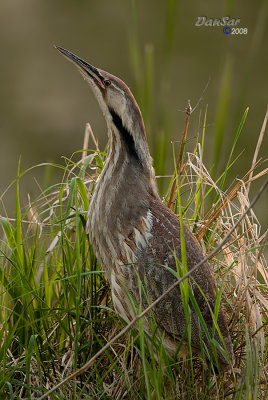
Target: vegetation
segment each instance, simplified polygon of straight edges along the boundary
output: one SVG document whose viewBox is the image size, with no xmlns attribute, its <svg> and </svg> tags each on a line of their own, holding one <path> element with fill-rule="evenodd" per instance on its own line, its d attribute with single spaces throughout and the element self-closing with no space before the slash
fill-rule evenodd
<svg viewBox="0 0 268 400">
<path fill-rule="evenodd" d="M 30 202 L 26 209 L 20 207 L 19 188 L 23 174 L 18 171 L 16 182 L 16 217 L 13 222 L 7 217 L 0 219 L 4 234 L 1 244 L 0 290 L 1 302 L 0 316 L 1 330 L 1 345 L 0 360 L 1 364 L 0 393 L 1 398 L 38 398 L 49 388 L 58 383 L 71 372 L 81 367 L 109 341 L 125 325 L 113 311 L 109 289 L 89 243 L 85 232 L 86 214 L 96 178 L 101 170 L 106 155 L 97 148 L 87 154 L 84 150 L 78 163 L 68 158 L 65 166 L 53 166 L 63 170 L 62 182 L 43 191 L 35 202 Z M 264 398 L 267 382 L 265 363 L 267 352 L 265 329 L 267 325 L 267 274 L 264 253 L 267 234 L 261 235 L 261 227 L 254 213 L 251 209 L 221 251 L 211 262 L 220 289 L 222 303 L 227 312 L 236 358 L 235 368 L 229 373 L 217 375 L 212 363 L 205 361 L 205 355 L 198 359 L 193 355 L 184 360 L 170 360 L 159 343 L 148 343 L 141 319 L 138 324 L 139 331 L 133 330 L 114 343 L 79 377 L 70 381 L 52 394 L 51 399 L 107 398 L 122 399 L 229 398 L 239 399 Z M 268 171 L 263 170 L 255 174 L 255 168 L 224 192 L 221 187 L 233 163 L 232 158 L 215 183 L 201 160 L 204 149 L 205 117 L 200 145 L 198 141 L 193 151 L 184 156 L 178 176 L 183 204 L 181 211 L 206 251 L 214 249 L 248 206 L 250 184 Z M 158 347 L 159 354 L 157 363 L 152 353 L 152 347 Z M 245 118 L 245 114 L 237 131 L 238 138 Z M 204 204 L 213 197 L 213 205 Z M 86 138 L 91 130 L 88 124 Z M 165 201 L 169 198 L 170 186 Z M 210 211 L 205 214 L 206 206 Z"/>
</svg>

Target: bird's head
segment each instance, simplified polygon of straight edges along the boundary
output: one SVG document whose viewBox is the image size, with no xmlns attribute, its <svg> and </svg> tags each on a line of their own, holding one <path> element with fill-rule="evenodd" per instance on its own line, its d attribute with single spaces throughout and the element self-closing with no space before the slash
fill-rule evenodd
<svg viewBox="0 0 268 400">
<path fill-rule="evenodd" d="M 151 159 L 148 148 L 143 119 L 139 108 L 134 97 L 127 86 L 123 81 L 107 72 L 93 66 L 62 47 L 55 46 L 57 50 L 76 66 L 84 78 L 89 84 L 99 104 L 107 123 L 108 128 L 108 132 L 113 133 L 117 136 L 117 139 L 127 151 L 131 157 L 135 159 L 142 165 L 151 169 Z"/>
</svg>

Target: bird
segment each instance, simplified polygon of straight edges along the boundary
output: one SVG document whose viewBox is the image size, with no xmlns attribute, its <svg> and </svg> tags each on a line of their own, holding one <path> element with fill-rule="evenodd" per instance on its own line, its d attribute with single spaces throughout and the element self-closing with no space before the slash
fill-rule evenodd
<svg viewBox="0 0 268 400">
<path fill-rule="evenodd" d="M 127 324 L 137 315 L 138 310 L 143 310 L 165 292 L 176 280 L 177 264 L 182 260 L 181 229 L 179 217 L 164 204 L 159 196 L 152 159 L 149 150 L 142 113 L 133 95 L 127 85 L 119 78 L 90 64 L 69 51 L 59 46 L 55 46 L 57 50 L 75 65 L 93 91 L 107 124 L 108 134 L 107 156 L 102 171 L 98 177 L 89 207 L 86 227 L 92 247 L 110 285 L 114 309 Z M 144 328 L 149 337 L 153 336 L 152 321 L 162 339 L 164 347 L 170 357 L 178 356 L 177 351 L 178 347 L 185 338 L 185 332 L 190 323 L 191 335 L 191 348 L 199 355 L 201 351 L 202 342 L 210 355 L 215 354 L 210 347 L 208 339 L 190 300 L 191 318 L 186 320 L 183 303 L 182 294 L 178 286 L 169 293 L 153 308 L 151 313 L 143 317 Z M 210 334 L 217 342 L 216 358 L 221 369 L 231 368 L 234 362 L 234 352 L 226 317 L 221 305 L 217 317 L 217 322 L 221 335 L 217 331 L 212 315 L 215 308 L 216 296 L 216 281 L 208 262 L 204 262 L 189 276 L 189 285 Z M 205 256 L 199 243 L 185 222 L 183 228 L 187 266 L 188 271 L 202 261 Z"/>
</svg>

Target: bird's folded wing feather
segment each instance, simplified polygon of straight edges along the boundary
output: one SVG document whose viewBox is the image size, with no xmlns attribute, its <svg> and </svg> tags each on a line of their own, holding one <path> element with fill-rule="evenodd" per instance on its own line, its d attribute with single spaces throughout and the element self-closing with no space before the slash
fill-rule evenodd
<svg viewBox="0 0 268 400">
<path fill-rule="evenodd" d="M 169 270 L 177 271 L 176 260 L 181 260 L 180 225 L 179 218 L 158 200 L 151 203 L 151 235 L 146 246 L 140 246 L 136 248 L 135 255 L 136 262 L 128 270 L 128 287 L 136 302 L 142 301 L 144 307 L 151 303 L 155 300 L 171 286 L 177 279 Z M 184 334 L 186 326 L 183 304 L 179 287 L 177 287 L 155 306 L 154 311 L 154 318 L 158 326 L 167 333 L 175 337 L 180 337 Z M 213 322 L 211 313 L 214 309 L 216 295 L 215 280 L 209 264 L 205 262 L 192 274 L 189 280 L 194 296 L 209 330 L 211 333 Z M 184 225 L 184 234 L 187 257 L 187 269 L 190 270 L 198 263 L 203 260 L 204 256 L 199 244 L 186 225 Z M 191 321 L 192 327 L 192 344 L 198 348 L 200 347 L 200 340 L 198 318 L 193 312 Z M 221 309 L 217 320 L 223 337 L 229 337 L 228 329 Z M 138 275 L 144 289 L 138 289 L 139 283 Z M 137 293 L 141 293 L 141 298 L 137 300 Z"/>
</svg>

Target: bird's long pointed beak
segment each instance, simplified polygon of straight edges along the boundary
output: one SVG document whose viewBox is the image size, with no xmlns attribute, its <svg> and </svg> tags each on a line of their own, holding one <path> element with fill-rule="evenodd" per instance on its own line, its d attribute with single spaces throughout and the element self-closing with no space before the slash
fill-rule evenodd
<svg viewBox="0 0 268 400">
<path fill-rule="evenodd" d="M 59 46 L 54 45 L 55 48 L 62 54 L 71 62 L 75 65 L 82 74 L 86 78 L 90 77 L 94 82 L 96 84 L 102 89 L 106 89 L 103 83 L 103 78 L 100 74 L 99 70 L 82 59 L 75 55 L 69 51 Z"/>
</svg>

